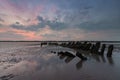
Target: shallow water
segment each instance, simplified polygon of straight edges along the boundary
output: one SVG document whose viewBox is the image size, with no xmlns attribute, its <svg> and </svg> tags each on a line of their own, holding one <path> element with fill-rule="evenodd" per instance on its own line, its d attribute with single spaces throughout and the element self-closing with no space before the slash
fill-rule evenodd
<svg viewBox="0 0 120 80">
<path fill-rule="evenodd" d="M 40 47 L 40 45 L 27 45 L 29 44 L 33 44 L 35 43 L 10 43 L 10 41 L 8 45 L 8 43 L 4 43 L 4 46 L 1 46 L 0 49 L 0 80 L 120 80 L 120 57 L 120 51 L 118 47 L 115 49 L 113 54 L 112 58 L 107 58 L 106 56 L 106 52 L 104 56 L 101 56 L 89 54 L 83 51 L 80 51 L 89 59 L 85 61 L 83 61 L 77 57 L 72 58 L 67 56 L 59 56 L 56 54 L 50 52 L 53 51 L 57 52 L 62 51 L 70 51 L 74 56 L 76 51 L 72 49 L 60 47 L 61 46 L 48 46 Z M 34 44 L 38 44 L 39 43 L 37 43 Z M 1 45 L 3 45 L 2 43 Z"/>
</svg>

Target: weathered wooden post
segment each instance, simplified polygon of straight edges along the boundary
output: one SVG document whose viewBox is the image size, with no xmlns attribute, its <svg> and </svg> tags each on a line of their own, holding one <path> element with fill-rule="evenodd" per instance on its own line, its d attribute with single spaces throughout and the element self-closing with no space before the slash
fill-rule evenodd
<svg viewBox="0 0 120 80">
<path fill-rule="evenodd" d="M 82 45 L 83 45 L 80 41 L 79 46 L 79 48 L 82 49 Z"/>
<path fill-rule="evenodd" d="M 70 57 L 74 57 L 76 56 L 71 53 L 66 51 L 67 52 L 64 52 L 65 55 Z"/>
<path fill-rule="evenodd" d="M 107 57 L 111 57 L 112 56 L 112 52 L 114 47 L 113 45 L 109 45 L 107 55 Z"/>
<path fill-rule="evenodd" d="M 91 53 L 93 53 L 95 48 L 95 46 L 96 45 L 92 44 L 91 51 Z"/>
<path fill-rule="evenodd" d="M 40 44 L 41 46 L 42 48 L 42 43 Z"/>
<path fill-rule="evenodd" d="M 103 55 L 105 50 L 106 46 L 105 44 L 102 44 L 102 49 L 101 47 L 100 55 Z"/>
<path fill-rule="evenodd" d="M 74 57 L 65 56 L 67 57 L 65 60 L 66 63 L 68 63 L 74 59 Z"/>
<path fill-rule="evenodd" d="M 85 50 L 87 45 L 87 44 L 86 40 L 82 45 L 82 50 Z"/>
<path fill-rule="evenodd" d="M 81 67 L 82 69 L 83 63 L 85 61 L 81 60 L 76 64 L 76 68 L 79 70 Z"/>
<path fill-rule="evenodd" d="M 58 52 L 58 55 L 60 59 L 64 59 L 66 56 L 65 57 L 64 52 L 60 51 L 62 52 Z"/>
<path fill-rule="evenodd" d="M 114 63 L 114 62 L 112 58 L 113 57 L 107 57 L 109 64 L 113 65 Z"/>
<path fill-rule="evenodd" d="M 94 48 L 94 53 L 98 53 L 99 51 L 100 45 L 101 43 L 100 42 L 96 42 L 95 49 Z"/>
<path fill-rule="evenodd" d="M 88 59 L 81 54 L 82 53 L 77 52 L 76 55 L 77 56 L 80 58 L 82 59 L 80 60 L 86 60 Z"/>
<path fill-rule="evenodd" d="M 90 43 L 88 43 L 86 49 L 86 50 L 90 50 L 90 48 L 92 44 Z"/>
</svg>

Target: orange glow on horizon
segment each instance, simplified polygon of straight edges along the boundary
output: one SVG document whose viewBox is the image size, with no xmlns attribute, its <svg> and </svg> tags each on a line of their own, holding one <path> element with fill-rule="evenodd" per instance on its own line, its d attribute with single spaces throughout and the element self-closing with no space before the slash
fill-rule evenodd
<svg viewBox="0 0 120 80">
<path fill-rule="evenodd" d="M 43 38 L 41 36 L 37 36 L 35 32 L 31 31 L 21 30 L 15 29 L 13 29 L 11 30 L 17 34 L 21 35 L 25 37 L 25 40 L 33 40 L 36 39 L 34 40 L 41 39 Z"/>
</svg>

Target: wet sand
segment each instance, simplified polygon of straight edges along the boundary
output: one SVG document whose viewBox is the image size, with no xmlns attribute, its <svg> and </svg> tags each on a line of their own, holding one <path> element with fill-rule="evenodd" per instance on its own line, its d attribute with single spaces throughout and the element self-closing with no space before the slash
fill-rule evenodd
<svg viewBox="0 0 120 80">
<path fill-rule="evenodd" d="M 83 51 L 80 52 L 85 54 L 82 54 L 87 57 L 87 60 L 84 61 L 77 57 L 77 56 L 72 58 L 68 56 L 60 55 L 59 55 L 56 53 L 51 53 L 51 51 L 57 52 L 62 51 L 68 51 L 75 55 L 76 50 L 71 49 L 58 46 L 45 46 L 41 47 L 40 45 L 26 45 L 28 46 L 23 46 L 11 48 L 8 48 L 5 50 L 2 49 L 0 52 L 0 80 L 119 80 L 120 78 L 120 55 L 120 50 L 118 49 L 114 50 L 114 52 L 111 58 L 109 58 L 105 56 L 101 56 L 94 54 L 89 54 Z"/>
</svg>

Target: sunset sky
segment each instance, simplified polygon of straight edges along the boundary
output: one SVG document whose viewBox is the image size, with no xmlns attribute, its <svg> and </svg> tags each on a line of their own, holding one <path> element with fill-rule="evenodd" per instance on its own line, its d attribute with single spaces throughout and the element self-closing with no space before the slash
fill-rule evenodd
<svg viewBox="0 0 120 80">
<path fill-rule="evenodd" d="M 120 0 L 0 0 L 0 40 L 49 40 L 116 40 L 120 40 Z"/>
</svg>

